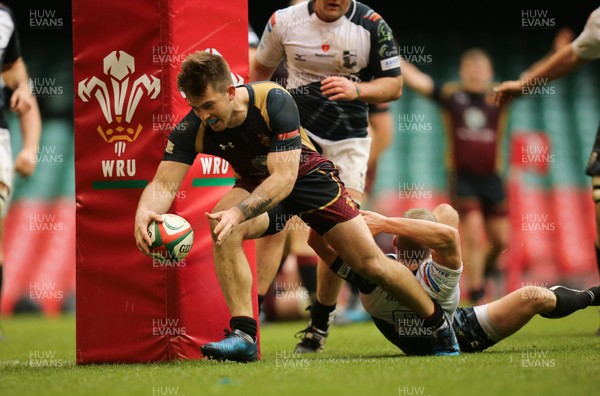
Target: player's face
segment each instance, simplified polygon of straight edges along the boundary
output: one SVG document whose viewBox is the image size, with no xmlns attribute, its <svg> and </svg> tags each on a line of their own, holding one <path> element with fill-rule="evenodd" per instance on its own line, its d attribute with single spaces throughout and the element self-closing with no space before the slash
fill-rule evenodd
<svg viewBox="0 0 600 396">
<path fill-rule="evenodd" d="M 470 92 L 481 93 L 485 92 L 488 88 L 493 78 L 493 72 L 491 62 L 485 57 L 478 57 L 474 58 L 466 59 L 461 63 L 460 74 L 464 89 Z"/>
<path fill-rule="evenodd" d="M 226 129 L 231 117 L 233 106 L 233 99 L 228 91 L 222 92 L 216 91 L 210 84 L 202 97 L 195 97 L 188 94 L 187 101 L 194 112 L 201 120 L 204 124 L 209 126 L 213 131 L 218 132 Z"/>
<path fill-rule="evenodd" d="M 314 0 L 314 6 L 315 12 L 320 19 L 326 22 L 331 22 L 335 21 L 341 17 L 346 13 L 348 9 L 350 4 L 350 0 Z"/>
</svg>

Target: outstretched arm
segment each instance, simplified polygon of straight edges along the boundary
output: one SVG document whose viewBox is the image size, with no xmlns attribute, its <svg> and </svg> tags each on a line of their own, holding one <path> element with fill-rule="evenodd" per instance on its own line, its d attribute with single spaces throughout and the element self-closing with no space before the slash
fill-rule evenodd
<svg viewBox="0 0 600 396">
<path fill-rule="evenodd" d="M 550 81 L 561 77 L 577 69 L 582 65 L 590 61 L 592 59 L 583 58 L 576 53 L 573 43 L 573 32 L 569 29 L 563 28 L 557 34 L 553 43 L 553 51 L 545 57 L 537 61 L 520 75 L 520 80 L 507 81 L 503 82 L 494 88 L 495 94 L 494 101 L 496 105 L 500 106 L 508 104 L 512 99 L 526 93 L 528 89 L 538 86 L 546 84 Z"/>
<path fill-rule="evenodd" d="M 404 81 L 409 87 L 417 92 L 422 95 L 430 97 L 433 95 L 434 89 L 434 82 L 433 78 L 428 75 L 420 70 L 415 66 L 408 62 L 404 62 L 402 65 L 402 69 Z"/>
</svg>

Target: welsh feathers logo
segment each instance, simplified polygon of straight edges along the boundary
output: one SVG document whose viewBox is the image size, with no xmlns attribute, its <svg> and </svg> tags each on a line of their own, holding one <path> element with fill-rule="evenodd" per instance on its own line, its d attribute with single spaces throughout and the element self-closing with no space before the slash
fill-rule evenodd
<svg viewBox="0 0 600 396">
<path fill-rule="evenodd" d="M 153 99 L 157 97 L 161 90 L 160 80 L 153 76 L 145 74 L 135 77 L 135 58 L 124 51 L 112 51 L 103 60 L 103 71 L 106 76 L 99 78 L 95 76 L 80 81 L 78 85 L 78 96 L 84 102 L 88 102 L 92 97 L 96 99 L 103 113 L 106 124 L 97 126 L 97 131 L 106 143 L 115 143 L 115 151 L 119 157 L 125 150 L 126 143 L 131 143 L 136 140 L 143 128 L 140 123 L 132 123 L 132 119 L 142 97 L 146 95 Z"/>
</svg>

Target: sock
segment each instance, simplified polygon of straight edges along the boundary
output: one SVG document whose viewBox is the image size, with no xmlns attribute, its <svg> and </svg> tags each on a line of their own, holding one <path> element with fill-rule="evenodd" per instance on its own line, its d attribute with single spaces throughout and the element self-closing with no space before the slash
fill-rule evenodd
<svg viewBox="0 0 600 396">
<path fill-rule="evenodd" d="M 471 290 L 469 293 L 469 298 L 472 303 L 475 303 L 480 300 L 485 296 L 485 288 L 482 287 L 482 288 L 475 290 Z"/>
<path fill-rule="evenodd" d="M 258 307 L 260 311 L 263 302 L 265 298 L 265 296 L 263 295 L 258 294 L 257 296 L 258 298 Z"/>
<path fill-rule="evenodd" d="M 429 317 L 423 318 L 423 325 L 428 328 L 437 329 L 441 327 L 445 323 L 445 318 L 443 310 L 439 304 L 435 301 L 433 301 L 434 305 L 434 311 Z"/>
<path fill-rule="evenodd" d="M 330 315 L 335 309 L 336 305 L 328 306 L 324 305 L 317 301 L 311 308 L 311 325 L 322 331 L 327 332 L 330 324 Z"/>
<path fill-rule="evenodd" d="M 255 319 L 251 317 L 245 316 L 237 316 L 230 319 L 230 326 L 232 330 L 237 329 L 245 333 L 250 336 L 254 340 L 256 340 L 257 328 L 257 323 Z"/>
<path fill-rule="evenodd" d="M 556 295 L 556 306 L 552 311 L 539 315 L 543 317 L 552 319 L 565 317 L 580 309 L 586 308 L 588 306 L 594 301 L 594 295 L 593 291 L 584 291 L 571 289 L 561 286 L 555 286 L 549 289 Z"/>
<path fill-rule="evenodd" d="M 304 286 L 308 292 L 312 305 L 316 300 L 317 276 L 317 256 L 311 255 L 298 255 L 297 260 L 300 277 Z"/>
</svg>

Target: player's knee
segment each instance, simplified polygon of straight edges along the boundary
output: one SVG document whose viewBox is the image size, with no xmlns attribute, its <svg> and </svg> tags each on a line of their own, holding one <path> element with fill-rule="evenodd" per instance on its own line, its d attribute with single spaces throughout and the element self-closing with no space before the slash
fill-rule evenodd
<svg viewBox="0 0 600 396">
<path fill-rule="evenodd" d="M 537 286 L 526 286 L 521 289 L 522 295 L 522 300 L 525 305 L 530 308 L 533 313 L 546 312 L 554 308 L 556 299 L 552 291 L 549 290 L 549 289 Z"/>
<path fill-rule="evenodd" d="M 356 260 L 348 262 L 349 266 L 356 272 L 363 277 L 375 283 L 379 283 L 384 277 L 385 270 L 384 266 L 385 264 L 379 255 L 371 255 L 363 256 Z"/>
</svg>

